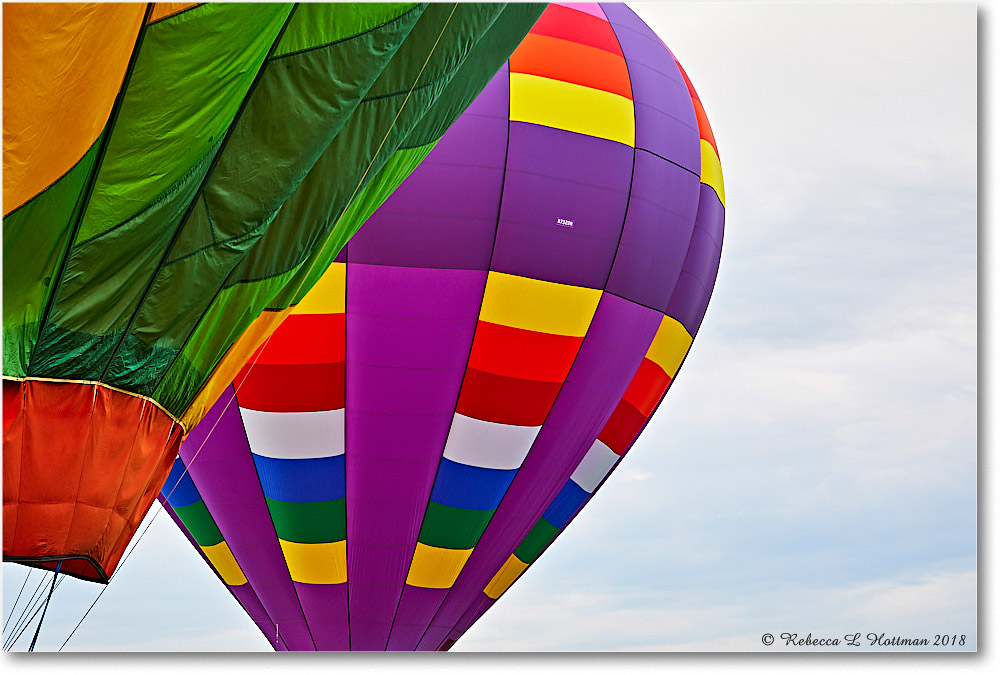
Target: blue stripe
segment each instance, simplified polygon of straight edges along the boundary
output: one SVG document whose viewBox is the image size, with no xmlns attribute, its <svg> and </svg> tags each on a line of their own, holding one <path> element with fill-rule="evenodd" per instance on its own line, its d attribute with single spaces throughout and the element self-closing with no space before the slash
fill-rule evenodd
<svg viewBox="0 0 1000 675">
<path fill-rule="evenodd" d="M 185 472 L 185 467 L 180 457 L 177 457 L 163 486 L 161 493 L 167 500 L 169 505 L 174 508 L 181 508 L 201 501 L 200 495 L 189 474 Z"/>
<path fill-rule="evenodd" d="M 455 508 L 478 510 L 492 510 L 498 506 L 518 469 L 505 470 L 477 467 L 464 464 L 442 457 L 430 499 L 438 504 Z"/>
<path fill-rule="evenodd" d="M 543 514 L 543 518 L 558 529 L 562 529 L 569 521 L 590 495 L 582 488 L 570 479 L 555 497 Z"/>
<path fill-rule="evenodd" d="M 345 458 L 343 454 L 331 457 L 300 459 L 278 459 L 252 454 L 258 472 L 265 497 L 278 501 L 304 503 L 309 502 L 330 501 L 345 498 Z"/>
</svg>

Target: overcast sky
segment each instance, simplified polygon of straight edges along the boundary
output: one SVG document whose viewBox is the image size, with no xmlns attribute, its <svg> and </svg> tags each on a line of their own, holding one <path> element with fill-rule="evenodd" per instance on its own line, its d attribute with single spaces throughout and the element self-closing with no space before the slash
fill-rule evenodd
<svg viewBox="0 0 1000 675">
<path fill-rule="evenodd" d="M 680 651 L 805 651 L 782 645 L 781 632 L 829 638 L 855 633 L 930 639 L 939 634 L 966 636 L 965 650 L 977 647 L 977 34 L 975 4 L 682 3 L 630 3 L 680 59 L 704 102 L 717 139 L 726 183 L 727 221 L 720 275 L 701 333 L 663 406 L 615 474 L 555 544 L 452 649 L 456 651 L 645 650 Z M 65 649 L 81 650 L 268 650 L 267 642 L 163 513 Z M 70 578 L 55 594 L 37 649 L 58 649 L 100 588 Z M 4 564 L 4 617 L 25 577 L 25 568 Z M 698 661 L 644 661 L 629 667 L 698 666 Z M 115 662 L 87 660 L 78 665 L 104 669 Z M 775 634 L 777 644 L 764 647 L 763 633 Z M 313 659 L 298 666 L 331 667 Z M 995 11 L 978 18 L 992 26 Z"/>
</svg>

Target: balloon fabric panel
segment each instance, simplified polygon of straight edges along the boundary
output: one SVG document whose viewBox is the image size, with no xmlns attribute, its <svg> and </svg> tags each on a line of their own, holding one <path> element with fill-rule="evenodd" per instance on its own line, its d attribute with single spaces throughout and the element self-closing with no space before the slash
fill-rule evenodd
<svg viewBox="0 0 1000 675">
<path fill-rule="evenodd" d="M 247 603 L 248 611 L 276 649 L 433 650 L 449 648 L 555 540 L 617 466 L 666 394 L 698 330 L 715 282 L 724 221 L 720 174 L 702 154 L 717 155 L 707 120 L 677 63 L 662 43 L 625 6 L 550 6 L 514 55 L 401 188 L 369 219 L 326 273 L 344 283 L 304 297 L 301 304 L 330 303 L 326 315 L 343 313 L 344 323 L 284 324 L 191 436 L 222 420 L 190 467 L 194 483 L 216 492 L 209 510 L 260 604 Z M 308 566 L 282 535 L 300 526 L 299 545 L 318 537 L 322 498 L 307 478 L 290 481 L 310 499 L 297 525 L 266 494 L 277 473 L 237 475 L 236 464 L 252 469 L 260 453 L 285 453 L 292 422 L 264 430 L 265 418 L 298 399 L 267 368 L 309 367 L 326 388 L 343 387 L 343 426 L 302 433 L 321 440 L 310 444 L 344 458 L 344 547 L 317 549 Z M 344 373 L 326 380 L 312 345 L 343 346 Z M 545 62 L 561 40 L 582 64 L 604 64 L 590 72 Z M 593 120 L 536 103 L 554 99 L 600 107 Z M 246 431 L 217 437 L 234 416 L 237 407 Z M 306 382 L 309 371 L 288 371 L 288 382 Z M 248 516 L 258 525 L 255 538 L 246 531 Z M 240 585 L 229 585 L 237 599 L 249 593 Z M 190 439 L 180 455 L 194 460 Z"/>
</svg>

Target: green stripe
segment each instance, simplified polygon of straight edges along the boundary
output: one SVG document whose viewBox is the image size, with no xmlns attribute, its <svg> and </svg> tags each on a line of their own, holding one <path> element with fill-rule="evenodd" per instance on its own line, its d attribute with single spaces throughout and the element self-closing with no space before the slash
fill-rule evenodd
<svg viewBox="0 0 1000 675">
<path fill-rule="evenodd" d="M 274 53 L 274 58 L 340 41 L 370 31 L 399 18 L 420 5 L 416 3 L 303 3 L 290 22 Z"/>
<path fill-rule="evenodd" d="M 187 506 L 175 508 L 175 512 L 191 535 L 200 546 L 213 546 L 223 541 L 222 535 L 203 501 L 199 501 Z"/>
<path fill-rule="evenodd" d="M 178 181 L 223 136 L 291 9 L 289 5 L 208 3 L 176 16 L 175 20 L 159 22 L 149 26 L 82 225 L 75 242 L 85 241 L 134 216 Z"/>
<path fill-rule="evenodd" d="M 543 518 L 540 518 L 538 521 L 514 552 L 515 556 L 523 562 L 530 564 L 535 561 L 544 549 L 555 537 L 560 531 Z"/>
<path fill-rule="evenodd" d="M 265 498 L 277 536 L 287 541 L 302 543 L 324 543 L 346 540 L 346 498 L 330 501 L 301 503 L 287 502 Z"/>
<path fill-rule="evenodd" d="M 451 549 L 469 549 L 475 547 L 496 509 L 484 511 L 455 508 L 429 501 L 418 539 L 421 544 Z"/>
<path fill-rule="evenodd" d="M 76 209 L 77 199 L 83 190 L 98 153 L 103 134 L 70 170 L 49 187 L 3 219 L 3 374 L 21 378 L 27 375 L 32 352 L 38 336 L 41 314 L 48 301 L 69 235 L 69 224 Z"/>
</svg>

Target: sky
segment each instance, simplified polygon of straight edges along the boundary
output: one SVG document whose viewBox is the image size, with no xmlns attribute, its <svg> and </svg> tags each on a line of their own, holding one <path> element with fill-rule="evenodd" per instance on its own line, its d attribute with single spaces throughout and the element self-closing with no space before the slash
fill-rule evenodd
<svg viewBox="0 0 1000 675">
<path fill-rule="evenodd" d="M 700 333 L 666 400 L 622 464 L 556 543 L 454 647 L 453 652 L 574 651 L 737 652 L 892 651 L 869 643 L 868 633 L 907 638 L 965 637 L 965 645 L 927 650 L 977 650 L 977 450 L 978 334 L 977 161 L 977 24 L 992 26 L 997 12 L 969 3 L 926 4 L 681 2 L 630 4 L 678 56 L 700 94 L 717 138 L 726 184 L 726 233 L 718 282 Z M 268 643 L 159 507 L 153 507 L 150 529 L 64 649 L 83 651 L 266 651 Z M 57 650 L 101 589 L 70 578 L 55 594 L 36 649 Z M 789 646 L 782 633 L 832 639 L 860 633 L 860 646 Z M 591 661 L 635 669 L 700 667 L 698 660 L 606 660 Z M 25 568 L 3 564 L 4 617 L 25 578 Z M 81 667 L 112 668 L 118 661 L 81 659 Z M 479 660 L 481 669 L 505 667 L 499 660 Z M 299 660 L 294 665 L 306 669 L 330 664 Z M 42 578 L 36 571 L 25 588 L 28 594 Z M 33 626 L 14 649 L 26 649 Z M 399 658 L 373 664 L 399 668 Z"/>
</svg>

